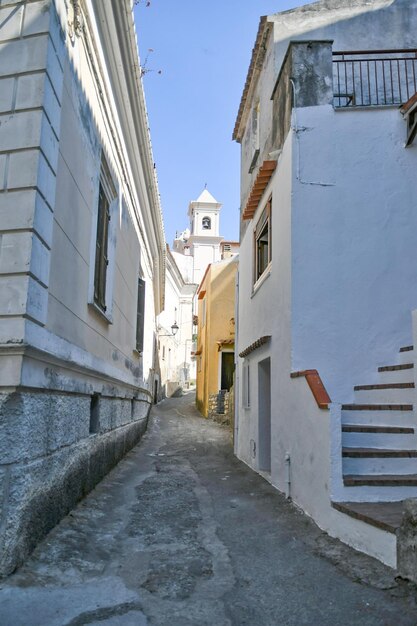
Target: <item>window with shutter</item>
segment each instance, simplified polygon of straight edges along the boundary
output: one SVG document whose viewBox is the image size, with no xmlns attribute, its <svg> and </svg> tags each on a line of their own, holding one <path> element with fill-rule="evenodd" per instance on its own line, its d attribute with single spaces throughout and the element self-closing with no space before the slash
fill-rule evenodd
<svg viewBox="0 0 417 626">
<path fill-rule="evenodd" d="M 254 233 L 254 284 L 267 271 L 270 265 L 272 256 L 271 245 L 271 215 L 272 199 L 270 198 L 265 207 L 257 223 Z"/>
<path fill-rule="evenodd" d="M 144 345 L 144 335 L 145 301 L 145 281 L 139 277 L 138 282 L 138 288 L 137 311 L 137 316 L 136 339 L 136 348 L 138 352 L 142 353 Z"/>
<path fill-rule="evenodd" d="M 109 207 L 109 201 L 104 191 L 102 184 L 100 182 L 99 195 L 99 199 L 97 225 L 96 250 L 95 261 L 94 288 L 94 302 L 104 311 L 106 311 L 106 280 L 108 261 L 108 237 L 110 216 Z"/>
</svg>

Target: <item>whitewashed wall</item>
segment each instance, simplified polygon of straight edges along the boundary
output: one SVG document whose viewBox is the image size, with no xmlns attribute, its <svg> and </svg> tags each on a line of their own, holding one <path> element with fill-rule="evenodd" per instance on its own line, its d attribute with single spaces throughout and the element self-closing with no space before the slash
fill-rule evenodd
<svg viewBox="0 0 417 626">
<path fill-rule="evenodd" d="M 332 107 L 297 109 L 297 123 L 300 128 L 308 126 L 309 132 L 299 132 L 299 140 L 294 148 L 293 171 L 292 252 L 292 369 L 297 370 L 312 368 L 318 369 L 333 401 L 344 402 L 351 400 L 353 384 L 376 382 L 377 366 L 392 362 L 400 347 L 412 343 L 411 311 L 417 307 L 417 253 L 415 242 L 417 215 L 415 211 L 417 148 L 404 149 L 406 125 L 397 109 L 334 111 Z M 298 161 L 300 172 L 297 180 Z"/>
</svg>

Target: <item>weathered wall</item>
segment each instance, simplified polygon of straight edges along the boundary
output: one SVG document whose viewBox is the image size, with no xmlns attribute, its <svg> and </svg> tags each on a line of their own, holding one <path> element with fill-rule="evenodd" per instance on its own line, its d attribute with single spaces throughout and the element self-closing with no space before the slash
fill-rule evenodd
<svg viewBox="0 0 417 626">
<path fill-rule="evenodd" d="M 69 17 L 72 4 L 63 1 L 38 0 L 0 3 L 0 277 L 0 571 L 2 576 L 20 564 L 41 537 L 138 441 L 146 427 L 153 381 L 155 313 L 154 287 L 158 261 L 149 248 L 161 233 L 146 234 L 143 201 L 147 194 L 135 188 L 129 155 L 121 150 L 122 116 L 111 96 L 109 67 L 102 74 L 94 51 L 88 49 L 86 30 L 100 49 L 101 41 L 93 15 L 84 21 L 85 32 L 74 33 Z M 92 304 L 91 291 L 94 268 L 99 173 L 102 153 L 106 155 L 118 199 L 111 206 L 108 277 L 109 307 L 103 315 Z M 144 354 L 135 351 L 138 271 L 147 282 Z"/>
<path fill-rule="evenodd" d="M 297 109 L 298 136 L 295 148 L 293 176 L 292 245 L 292 366 L 294 370 L 317 368 L 333 401 L 348 402 L 353 398 L 353 385 L 376 382 L 377 366 L 391 363 L 400 346 L 412 344 L 411 311 L 417 307 L 417 260 L 413 234 L 417 228 L 417 217 L 414 210 L 417 155 L 414 148 L 404 149 L 405 123 L 397 109 L 335 111 L 329 107 Z"/>
<path fill-rule="evenodd" d="M 126 400 L 100 397 L 95 432 L 90 432 L 91 396 L 16 391 L 12 394 L 0 394 L 0 455 L 2 462 L 0 469 L 1 498 L 0 503 L 1 518 L 0 537 L 0 576 L 9 574 L 20 565 L 35 546 L 73 506 L 95 486 L 105 475 L 137 442 L 146 428 L 150 399 L 146 396 L 136 400 Z M 15 433 L 21 434 L 18 441 Z"/>
<path fill-rule="evenodd" d="M 334 40 L 334 51 L 347 50 L 370 50 L 415 48 L 415 38 L 413 25 L 417 18 L 417 0 L 322 0 L 291 10 L 269 16 L 274 25 L 275 57 L 275 74 L 277 75 L 291 40 Z"/>
<path fill-rule="evenodd" d="M 271 471 L 264 476 L 282 491 L 287 490 L 285 456 L 290 455 L 291 497 L 328 532 L 395 567 L 395 537 L 350 519 L 331 508 L 333 455 L 340 454 L 340 416 L 318 408 L 304 379 L 290 380 L 290 371 L 317 368 L 334 402 L 348 402 L 354 384 L 372 382 L 378 365 L 389 363 L 401 345 L 411 344 L 410 311 L 417 306 L 415 292 L 417 259 L 411 237 L 417 226 L 413 213 L 415 150 L 404 150 L 406 126 L 397 109 L 334 111 L 332 104 L 330 40 L 337 36 L 333 49 L 358 49 L 412 46 L 417 3 L 377 2 L 322 2 L 274 17 L 275 69 L 273 56 L 268 49 L 261 73 L 247 108 L 259 101 L 271 136 L 260 143 L 260 165 L 265 158 L 278 158 L 277 167 L 252 220 L 242 224 L 240 252 L 238 342 L 237 352 L 241 352 L 262 336 L 270 335 L 272 340 L 238 361 L 235 440 L 236 454 L 259 472 L 259 413 L 258 366 L 264 359 L 271 358 Z M 267 200 L 272 193 L 272 262 L 270 270 L 253 289 L 253 231 Z M 257 172 L 249 173 L 249 121 L 242 139 L 242 208 Z M 294 44 L 298 60 L 293 55 L 284 69 L 271 110 L 270 97 L 290 40 L 322 40 L 311 44 L 311 59 L 307 44 Z M 244 406 L 243 365 L 250 365 L 250 408 Z M 282 148 L 282 154 L 274 153 L 273 147 Z M 312 30 L 316 18 L 321 27 Z M 291 101 L 297 106 L 290 116 Z"/>
</svg>

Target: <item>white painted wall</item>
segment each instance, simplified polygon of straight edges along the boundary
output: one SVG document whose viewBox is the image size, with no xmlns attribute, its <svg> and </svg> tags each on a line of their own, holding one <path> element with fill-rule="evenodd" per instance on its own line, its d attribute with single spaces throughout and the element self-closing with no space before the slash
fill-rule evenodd
<svg viewBox="0 0 417 626">
<path fill-rule="evenodd" d="M 197 284 L 186 284 L 175 262 L 174 256 L 170 250 L 167 255 L 165 294 L 165 308 L 159 316 L 157 322 L 158 326 L 159 360 L 161 375 L 161 384 L 166 386 L 165 390 L 167 394 L 175 390 L 176 386 L 188 385 L 190 381 L 195 382 L 195 364 L 191 357 L 193 329 L 193 298 L 197 288 Z M 171 336 L 174 320 L 179 327 L 175 336 Z"/>
<path fill-rule="evenodd" d="M 74 376 L 83 389 L 81 371 L 94 361 L 98 390 L 111 369 L 113 384 L 132 388 L 152 386 L 154 358 L 155 312 L 160 296 L 158 278 L 163 257 L 161 246 L 164 231 L 149 225 L 152 212 L 156 223 L 162 224 L 159 204 L 154 204 L 153 187 L 145 183 L 147 167 L 155 178 L 147 133 L 148 126 L 141 87 L 135 91 L 135 113 L 127 120 L 117 98 L 115 84 L 123 93 L 123 102 L 130 102 L 127 86 L 111 79 L 114 70 L 109 62 L 120 53 L 116 36 L 105 52 L 102 48 L 104 38 L 96 20 L 97 8 L 88 3 L 83 10 L 89 12 L 88 37 L 95 40 L 97 46 L 88 58 L 85 40 L 72 34 L 64 0 L 34 2 L 12 3 L 1 9 L 0 21 L 8 26 L 0 32 L 0 41 L 7 40 L 1 50 L 0 73 L 2 104 L 0 112 L 10 123 L 0 125 L 0 149 L 10 153 L 0 159 L 0 167 L 7 165 L 1 178 L 0 209 L 0 228 L 8 234 L 0 243 L 0 314 L 7 313 L 12 321 L 1 323 L 0 342 L 9 346 L 7 351 L 0 349 L 0 359 L 13 377 L 8 384 L 19 385 L 20 355 L 10 353 L 11 340 L 18 345 L 36 334 L 30 326 L 35 322 L 44 326 L 49 356 L 55 355 L 55 368 L 66 368 L 62 345 L 67 345 L 67 354 L 78 355 L 79 362 L 71 363 L 71 368 L 80 370 Z M 91 304 L 91 280 L 94 275 L 96 216 L 101 153 L 108 161 L 117 195 L 111 213 L 107 278 L 109 299 L 106 315 L 101 315 Z M 26 375 L 42 387 L 74 388 L 69 372 L 51 377 L 52 368 L 43 367 L 44 375 L 42 382 L 36 364 L 28 361 L 25 367 Z M 146 282 L 144 353 L 140 356 L 136 351 L 137 284 L 139 274 Z M 128 137 L 137 133 L 141 123 L 145 134 L 143 160 L 138 162 L 128 146 Z M 99 5 L 100 10 L 110 11 L 105 28 L 115 28 L 116 17 L 111 14 L 114 7 Z M 134 37 L 133 16 L 131 27 L 123 42 L 128 48 L 127 35 Z M 22 207 L 10 218 L 10 205 Z M 123 82 L 123 72 L 117 72 L 117 80 Z M 136 43 L 133 47 L 138 65 Z M 95 82 L 99 75 L 100 90 Z M 91 71 L 91 58 L 96 69 Z M 14 78 L 1 79 L 6 74 Z M 127 84 L 134 74 L 129 73 Z"/>
<path fill-rule="evenodd" d="M 376 382 L 377 366 L 392 362 L 400 346 L 412 344 L 411 311 L 417 307 L 417 252 L 414 239 L 417 228 L 415 171 L 417 167 L 417 148 L 404 149 L 406 125 L 397 109 L 334 111 L 332 106 L 298 109 L 296 116 L 298 128 L 308 127 L 308 132 L 299 132 L 294 148 L 293 165 L 292 256 L 292 369 L 297 370 L 313 368 L 318 369 L 333 402 L 351 401 L 354 384 Z M 311 182 L 331 184 L 325 187 Z"/>
<path fill-rule="evenodd" d="M 304 378 L 290 379 L 290 371 L 317 368 L 335 404 L 350 401 L 354 384 L 374 382 L 378 365 L 392 363 L 400 346 L 412 343 L 411 311 L 417 308 L 417 277 L 415 196 L 416 147 L 404 150 L 406 126 L 397 109 L 335 111 L 329 105 L 296 110 L 293 128 L 288 135 L 275 172 L 252 220 L 241 225 L 237 338 L 237 354 L 264 335 L 272 335 L 271 341 L 237 362 L 236 454 L 258 471 L 256 451 L 258 432 L 258 362 L 271 357 L 272 399 L 272 468 L 266 478 L 282 492 L 286 489 L 285 454 L 291 455 L 291 497 L 326 531 L 395 567 L 395 537 L 348 518 L 331 508 L 331 496 L 339 494 L 341 474 L 334 476 L 340 449 L 335 432 L 341 426 L 336 414 L 319 409 Z M 351 18 L 369 8 L 369 4 L 348 2 L 329 29 L 311 30 L 316 16 L 322 25 L 335 20 L 335 13 L 324 5 L 304 8 L 277 16 L 274 35 L 276 59 L 272 55 L 273 41 L 266 52 L 264 66 L 249 104 L 261 103 L 261 162 L 268 157 L 272 114 L 269 96 L 290 38 L 336 39 L 334 50 L 348 46 L 355 49 L 414 46 L 412 30 L 406 32 L 406 26 L 415 23 L 417 3 L 376 1 L 367 16 Z M 253 231 L 269 195 L 272 194 L 272 271 L 253 293 Z M 250 133 L 247 126 L 241 145 L 241 198 L 243 207 L 257 172 L 248 173 L 251 157 Z M 249 362 L 251 408 L 243 407 L 243 365 Z M 380 28 L 375 27 L 377 14 L 381 17 Z"/>
</svg>

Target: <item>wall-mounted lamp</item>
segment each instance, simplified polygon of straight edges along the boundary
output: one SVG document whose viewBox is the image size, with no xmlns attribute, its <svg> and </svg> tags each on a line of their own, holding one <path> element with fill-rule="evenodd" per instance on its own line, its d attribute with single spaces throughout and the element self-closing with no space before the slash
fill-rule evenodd
<svg viewBox="0 0 417 626">
<path fill-rule="evenodd" d="M 179 329 L 179 327 L 176 322 L 175 320 L 174 323 L 171 327 L 171 333 L 169 334 L 159 335 L 159 337 L 170 337 L 175 336 Z"/>
</svg>

